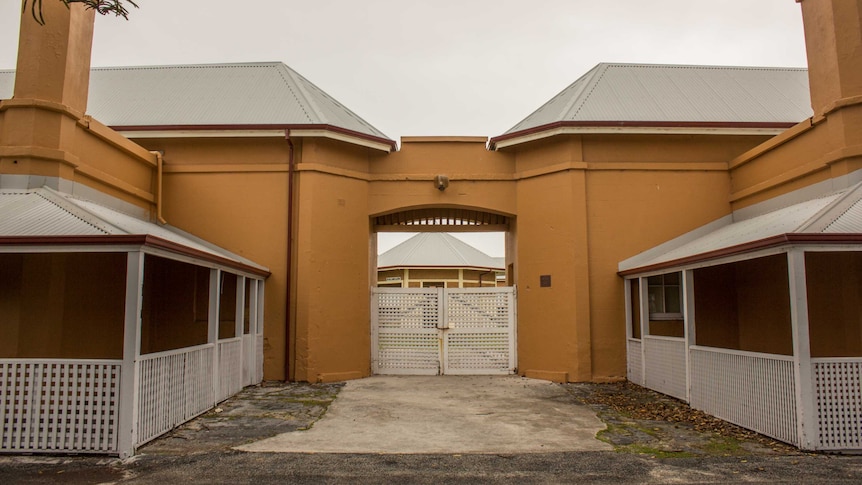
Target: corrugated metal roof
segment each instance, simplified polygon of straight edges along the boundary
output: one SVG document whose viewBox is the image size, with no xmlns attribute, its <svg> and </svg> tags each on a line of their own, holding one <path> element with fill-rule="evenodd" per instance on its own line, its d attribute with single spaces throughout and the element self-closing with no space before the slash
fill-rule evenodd
<svg viewBox="0 0 862 485">
<path fill-rule="evenodd" d="M 300 124 L 329 125 L 387 140 L 387 136 L 302 76 L 281 62 L 258 63 L 125 67 L 94 68 L 91 72 L 88 112 L 102 123 L 111 126 L 232 125 Z M 0 99 L 11 97 L 13 92 L 14 71 L 0 71 Z"/>
<path fill-rule="evenodd" d="M 106 229 L 102 228 L 71 210 L 64 204 L 57 203 L 53 197 L 46 196 L 43 191 L 35 190 L 20 191 L 0 190 L 0 235 L 31 236 L 50 236 L 74 234 L 79 235 L 101 235 L 110 234 Z"/>
<path fill-rule="evenodd" d="M 0 190 L 0 236 L 81 236 L 104 235 L 150 235 L 195 250 L 266 271 L 264 267 L 170 226 L 162 226 L 136 218 L 93 202 L 84 200 L 45 188 L 22 190 Z"/>
<path fill-rule="evenodd" d="M 429 233 L 418 234 L 378 256 L 378 268 L 405 267 L 468 267 L 496 269 L 504 269 L 505 265 L 501 258 L 493 258 L 464 242 L 446 233 Z"/>
<path fill-rule="evenodd" d="M 731 222 L 704 235 L 692 238 L 685 235 L 668 242 L 663 251 L 656 255 L 652 249 L 619 263 L 619 271 L 627 271 L 685 259 L 724 249 L 764 240 L 771 237 L 787 234 L 862 234 L 862 183 L 848 189 L 826 195 L 743 220 Z"/>
<path fill-rule="evenodd" d="M 803 68 L 785 68 L 620 64 L 601 63 L 505 133 L 510 134 L 558 122 L 620 121 L 641 122 L 705 122 L 795 123 L 811 116 L 807 70 Z"/>
</svg>

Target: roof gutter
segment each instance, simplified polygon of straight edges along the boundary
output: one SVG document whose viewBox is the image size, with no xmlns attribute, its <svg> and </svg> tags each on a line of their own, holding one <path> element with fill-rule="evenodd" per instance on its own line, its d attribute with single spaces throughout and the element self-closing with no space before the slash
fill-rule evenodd
<svg viewBox="0 0 862 485">
<path fill-rule="evenodd" d="M 668 132 L 675 130 L 682 130 L 689 132 L 696 130 L 718 131 L 723 130 L 769 130 L 782 131 L 794 126 L 797 122 L 745 122 L 661 121 L 558 121 L 513 132 L 490 138 L 489 143 L 489 149 L 494 150 L 559 134 L 567 134 L 566 131 L 570 131 L 591 129 L 595 132 L 617 133 L 623 130 L 650 130 Z"/>
<path fill-rule="evenodd" d="M 322 136 L 388 152 L 397 151 L 397 145 L 395 141 L 387 138 L 368 134 L 328 124 L 215 124 L 183 125 L 110 125 L 112 129 L 121 132 L 126 136 L 132 138 L 172 137 L 183 136 L 218 137 L 241 136 L 246 137 L 261 136 L 261 132 L 272 132 L 271 136 L 282 136 L 286 130 L 292 131 L 292 137 L 313 136 Z"/>
<path fill-rule="evenodd" d="M 862 244 L 862 234 L 854 233 L 786 233 L 762 239 L 672 260 L 629 269 L 617 272 L 619 276 L 626 277 L 668 269 L 672 269 L 687 265 L 705 262 L 710 260 L 788 245 L 800 245 L 804 244 L 825 245 Z"/>
<path fill-rule="evenodd" d="M 285 318 L 285 354 L 284 373 L 286 382 L 293 380 L 296 376 L 291 374 L 293 367 L 290 363 L 290 359 L 296 355 L 296 338 L 291 339 L 292 326 L 291 299 L 293 290 L 292 277 L 293 266 L 292 262 L 293 248 L 294 204 L 294 182 L 295 170 L 294 145 L 291 136 L 290 129 L 285 129 L 284 135 L 288 145 L 288 186 L 286 250 Z"/>
</svg>

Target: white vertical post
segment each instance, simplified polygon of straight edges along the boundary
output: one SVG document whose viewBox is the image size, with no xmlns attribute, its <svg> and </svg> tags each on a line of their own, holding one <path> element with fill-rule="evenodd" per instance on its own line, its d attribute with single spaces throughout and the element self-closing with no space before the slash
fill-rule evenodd
<svg viewBox="0 0 862 485">
<path fill-rule="evenodd" d="M 625 311 L 626 333 L 626 340 L 633 338 L 633 333 L 632 329 L 633 321 L 633 314 L 631 294 L 631 279 L 624 279 L 624 297 Z"/>
<path fill-rule="evenodd" d="M 810 450 L 816 449 L 820 439 L 816 424 L 815 402 L 810 347 L 808 306 L 805 264 L 805 254 L 802 249 L 792 248 L 787 252 L 791 320 L 794 356 L 795 381 L 799 437 L 800 448 Z"/>
<path fill-rule="evenodd" d="M 237 276 L 236 293 L 235 297 L 236 303 L 235 332 L 235 337 L 241 337 L 244 335 L 245 291 L 246 278 L 243 276 Z"/>
<path fill-rule="evenodd" d="M 211 269 L 210 274 L 209 302 L 208 317 L 208 343 L 213 345 L 212 370 L 212 374 L 213 406 L 217 403 L 220 393 L 219 384 L 220 380 L 219 365 L 219 353 L 218 342 L 220 298 L 221 286 L 221 271 L 216 269 Z"/>
<path fill-rule="evenodd" d="M 257 283 L 258 287 L 257 303 L 258 307 L 257 318 L 257 334 L 263 334 L 264 330 L 264 311 L 265 303 L 264 299 L 265 295 L 265 284 L 263 280 L 259 280 Z"/>
<path fill-rule="evenodd" d="M 249 373 L 252 367 L 248 361 L 248 356 L 253 353 L 247 348 L 248 344 L 244 331 L 245 309 L 245 292 L 246 278 L 237 274 L 236 281 L 236 291 L 235 300 L 236 304 L 235 313 L 235 337 L 240 339 L 239 350 L 239 359 L 237 363 L 240 367 L 240 388 L 244 387 L 246 382 L 245 376 Z"/>
<path fill-rule="evenodd" d="M 684 335 L 686 343 L 685 357 L 686 361 L 686 401 L 691 403 L 691 389 L 692 385 L 691 378 L 692 373 L 691 364 L 691 347 L 696 344 L 695 300 L 694 289 L 694 281 L 693 270 L 687 270 L 682 272 L 684 324 Z"/>
<path fill-rule="evenodd" d="M 639 278 L 640 310 L 641 345 L 641 357 L 642 379 L 642 384 L 646 386 L 648 366 L 646 364 L 646 355 L 645 357 L 647 343 L 645 338 L 649 333 L 649 312 L 648 289 L 648 279 L 644 277 Z"/>
<path fill-rule="evenodd" d="M 445 329 L 449 329 L 449 324 L 447 316 L 446 297 L 445 288 L 436 288 L 438 301 L 438 330 L 441 360 L 439 374 L 446 374 L 448 365 L 448 346 L 446 341 L 447 333 Z"/>
<path fill-rule="evenodd" d="M 144 254 L 139 251 L 127 253 L 124 330 L 123 361 L 121 371 L 118 428 L 118 451 L 121 458 L 126 458 L 134 454 L 138 433 L 138 391 L 140 374 L 139 367 L 141 328 L 141 318 L 143 294 Z"/>
</svg>

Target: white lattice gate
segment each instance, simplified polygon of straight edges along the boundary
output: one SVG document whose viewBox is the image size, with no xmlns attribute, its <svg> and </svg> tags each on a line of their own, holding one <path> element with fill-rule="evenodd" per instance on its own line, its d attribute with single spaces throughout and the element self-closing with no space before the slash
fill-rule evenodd
<svg viewBox="0 0 862 485">
<path fill-rule="evenodd" d="M 454 289 L 432 288 L 415 289 L 391 288 L 373 288 L 372 295 L 372 365 L 374 374 L 438 375 L 443 374 L 485 375 L 514 373 L 516 364 L 515 346 L 516 314 L 515 291 L 513 287 L 498 288 L 474 288 Z"/>
</svg>

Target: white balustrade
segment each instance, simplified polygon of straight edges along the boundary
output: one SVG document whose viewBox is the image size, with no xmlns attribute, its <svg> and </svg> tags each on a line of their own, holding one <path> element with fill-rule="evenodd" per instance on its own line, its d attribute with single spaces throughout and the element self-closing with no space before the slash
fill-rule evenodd
<svg viewBox="0 0 862 485">
<path fill-rule="evenodd" d="M 122 360 L 38 359 L 0 359 L 0 452 L 86 452 L 109 453 L 116 451 L 119 404 L 119 385 Z"/>
<path fill-rule="evenodd" d="M 691 350 L 691 406 L 727 421 L 794 445 L 799 445 L 793 357 L 788 356 L 693 346 Z"/>
</svg>

